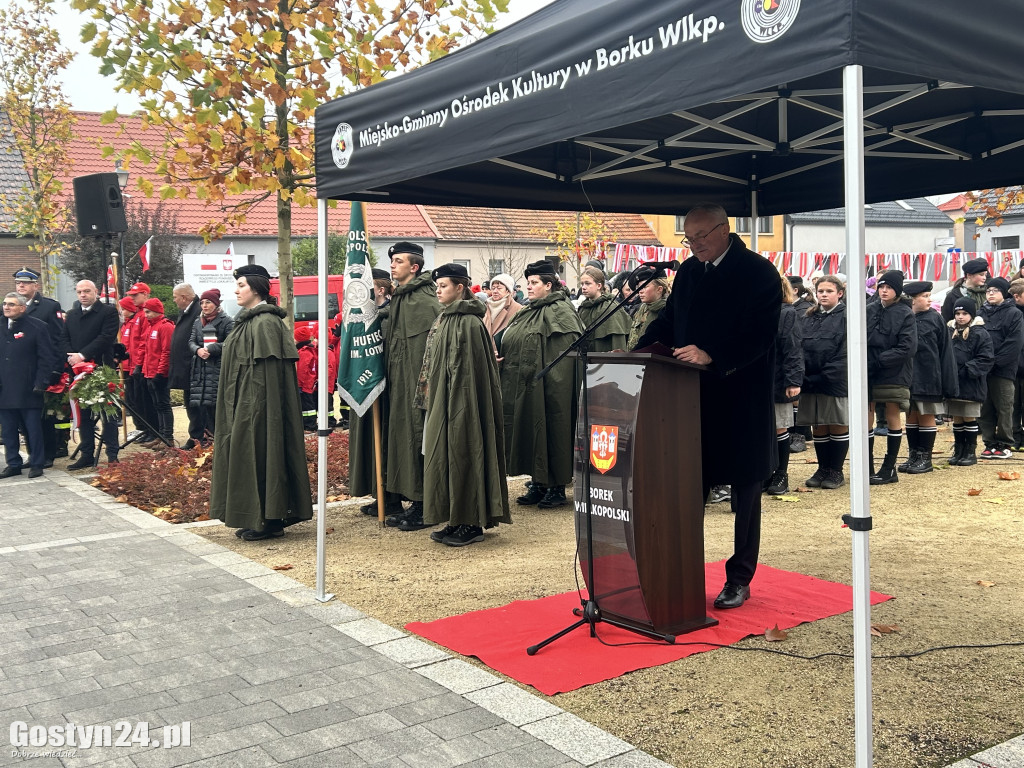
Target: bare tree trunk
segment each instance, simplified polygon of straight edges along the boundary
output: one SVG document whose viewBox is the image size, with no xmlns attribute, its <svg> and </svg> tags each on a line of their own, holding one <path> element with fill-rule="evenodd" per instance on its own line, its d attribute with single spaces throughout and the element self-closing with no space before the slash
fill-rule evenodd
<svg viewBox="0 0 1024 768">
<path fill-rule="evenodd" d="M 293 270 L 291 248 L 291 230 L 292 226 L 291 209 L 291 200 L 282 196 L 280 190 L 277 195 L 278 254 L 278 268 L 279 272 L 281 305 L 287 312 L 286 321 L 290 327 L 294 327 L 294 295 Z"/>
</svg>

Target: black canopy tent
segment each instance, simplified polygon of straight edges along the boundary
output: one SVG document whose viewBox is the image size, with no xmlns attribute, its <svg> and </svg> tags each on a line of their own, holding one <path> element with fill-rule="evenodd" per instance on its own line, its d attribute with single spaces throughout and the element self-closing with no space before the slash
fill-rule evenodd
<svg viewBox="0 0 1024 768">
<path fill-rule="evenodd" d="M 679 214 L 699 201 L 720 202 L 732 215 L 753 216 L 846 206 L 848 253 L 864 253 L 863 203 L 1020 182 L 1024 171 L 1024 40 L 1020 37 L 1019 6 L 1010 0 L 979 0 L 967 7 L 953 0 L 834 0 L 821 4 L 786 0 L 557 0 L 532 16 L 421 69 L 320 106 L 316 112 L 316 165 L 321 214 L 321 280 L 326 272 L 326 200 L 343 199 L 446 205 Z M 856 749 L 858 768 L 871 765 L 871 741 L 867 441 L 863 429 L 851 430 L 851 522 L 853 551 Z M 848 292 L 850 392 L 866 392 L 863 291 Z M 851 397 L 850 424 L 867 424 L 866 403 Z M 863 285 L 864 263 L 849 259 L 851 285 Z"/>
<path fill-rule="evenodd" d="M 988 0 L 966 7 L 952 0 L 922 3 L 911 0 L 847 0 L 813 4 L 782 0 L 767 21 L 792 25 L 761 44 L 747 35 L 742 16 L 753 16 L 752 2 L 661 0 L 558 0 L 530 17 L 416 71 L 320 106 L 316 113 L 318 196 L 443 205 L 679 213 L 698 200 L 714 199 L 735 215 L 750 215 L 754 191 L 760 215 L 843 206 L 842 67 L 860 64 L 864 73 L 866 196 L 868 202 L 1019 182 L 1024 165 L 1024 66 L 1017 2 Z"/>
</svg>

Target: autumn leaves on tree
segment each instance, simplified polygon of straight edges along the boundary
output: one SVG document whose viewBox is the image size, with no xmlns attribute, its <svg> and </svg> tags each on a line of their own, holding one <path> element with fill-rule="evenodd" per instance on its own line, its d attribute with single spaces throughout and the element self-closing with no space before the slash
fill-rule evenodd
<svg viewBox="0 0 1024 768">
<path fill-rule="evenodd" d="M 193 195 L 211 202 L 215 214 L 200 233 L 209 241 L 242 222 L 252 206 L 271 197 L 277 200 L 278 265 L 282 278 L 282 304 L 291 307 L 291 205 L 313 205 L 314 170 L 313 115 L 318 104 L 445 54 L 463 40 L 477 38 L 507 5 L 507 0 L 384 0 L 180 0 L 154 3 L 141 0 L 73 0 L 72 6 L 93 18 L 83 29 L 83 39 L 93 44 L 92 53 L 102 59 L 102 72 L 116 76 L 119 89 L 141 97 L 143 128 L 162 131 L 164 149 L 162 158 L 135 142 L 124 156 L 155 164 L 162 185 L 143 184 L 143 191 L 167 199 Z M 112 112 L 103 118 L 113 124 L 119 117 Z"/>
</svg>

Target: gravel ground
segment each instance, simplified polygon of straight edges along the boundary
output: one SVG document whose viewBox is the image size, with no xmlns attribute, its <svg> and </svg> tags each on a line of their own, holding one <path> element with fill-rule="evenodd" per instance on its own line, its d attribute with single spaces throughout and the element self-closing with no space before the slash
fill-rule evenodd
<svg viewBox="0 0 1024 768">
<path fill-rule="evenodd" d="M 843 768 L 853 764 L 853 668 L 851 659 L 802 660 L 768 653 L 720 649 L 550 698 L 554 703 L 676 766 L 717 768 Z M 907 654 L 941 646 L 1024 642 L 1021 563 L 1024 540 L 1024 483 L 997 479 L 998 470 L 1024 472 L 1024 460 L 1016 459 L 968 468 L 947 468 L 872 489 L 871 587 L 897 598 L 873 608 L 872 623 L 899 626 L 899 632 L 872 639 L 874 655 Z M 429 541 L 429 530 L 412 533 L 380 528 L 351 501 L 328 510 L 327 587 L 337 598 L 395 627 L 575 589 L 574 536 L 570 508 L 546 511 L 513 506 L 514 525 L 488 532 L 486 542 L 456 550 Z M 911 659 L 876 660 L 872 665 L 876 765 L 928 768 L 942 766 L 1024 732 L 1024 647 L 943 649 Z M 829 580 L 851 582 L 851 533 L 840 525 L 850 499 L 845 489 L 795 494 L 796 502 L 765 498 L 761 563 Z M 221 526 L 196 531 L 267 566 L 293 564 L 287 575 L 315 586 L 315 523 L 291 527 L 284 539 L 243 543 Z M 802 655 L 852 651 L 852 613 L 795 627 L 784 642 L 771 644 L 754 637 L 737 644 L 740 648 L 780 650 Z M 706 519 L 706 558 L 712 562 L 730 555 L 732 518 L 726 503 L 708 507 Z M 791 486 L 813 473 L 811 449 L 791 459 Z M 952 441 L 948 427 L 940 430 L 937 448 L 944 453 Z M 509 481 L 512 499 L 522 492 L 522 481 Z"/>
</svg>

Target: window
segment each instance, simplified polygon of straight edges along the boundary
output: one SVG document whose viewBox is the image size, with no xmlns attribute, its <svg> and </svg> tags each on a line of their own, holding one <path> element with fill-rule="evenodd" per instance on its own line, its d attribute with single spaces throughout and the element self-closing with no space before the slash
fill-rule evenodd
<svg viewBox="0 0 1024 768">
<path fill-rule="evenodd" d="M 455 259 L 452 263 L 463 266 L 467 271 L 471 279 L 473 272 L 470 260 L 465 260 Z"/>
<path fill-rule="evenodd" d="M 773 217 L 758 217 L 758 234 L 762 234 L 769 235 L 773 234 Z M 750 217 L 736 217 L 736 232 L 740 234 L 751 234 L 751 221 Z"/>
<path fill-rule="evenodd" d="M 488 277 L 492 278 L 497 275 L 505 272 L 505 263 L 504 259 L 489 259 L 488 264 Z"/>
<path fill-rule="evenodd" d="M 1003 237 L 994 237 L 992 240 L 992 247 L 994 251 L 1009 250 L 1018 250 L 1020 247 L 1019 243 L 1020 241 L 1020 236 L 1005 236 Z"/>
<path fill-rule="evenodd" d="M 684 224 L 685 216 L 677 215 L 675 218 L 675 234 L 684 234 Z"/>
</svg>

